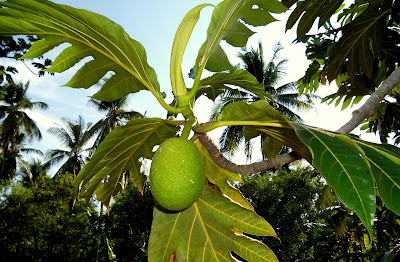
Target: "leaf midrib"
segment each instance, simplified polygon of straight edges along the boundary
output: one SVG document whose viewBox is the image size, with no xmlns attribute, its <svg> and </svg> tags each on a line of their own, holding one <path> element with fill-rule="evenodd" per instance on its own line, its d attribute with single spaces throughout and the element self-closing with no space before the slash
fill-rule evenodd
<svg viewBox="0 0 400 262">
<path fill-rule="evenodd" d="M 134 72 L 128 67 L 123 63 L 120 62 L 116 55 L 100 42 L 85 33 L 70 27 L 54 17 L 52 17 L 54 20 L 45 19 L 45 17 L 40 16 L 20 10 L 21 13 L 25 13 L 34 17 L 45 20 L 51 24 L 54 24 L 64 28 L 69 31 L 73 32 L 78 35 L 81 35 L 83 39 L 86 39 L 82 36 L 85 36 L 98 44 L 110 53 L 103 52 L 101 49 L 96 48 L 88 41 L 82 41 L 82 39 L 78 39 L 69 35 L 65 35 L 65 33 L 60 34 L 53 32 L 52 33 L 40 31 L 40 33 L 32 32 L 28 32 L 43 35 L 48 35 L 63 36 L 87 46 L 103 55 L 121 67 L 136 78 L 153 93 L 156 93 L 156 88 L 149 84 L 152 82 L 148 79 L 148 75 L 146 73 L 146 77 L 149 82 L 146 82 L 142 76 L 138 71 L 131 61 L 123 51 L 117 46 L 106 37 L 105 37 L 99 32 L 90 27 L 85 23 L 73 16 L 77 21 L 84 25 L 95 33 L 96 33 L 111 44 L 120 51 L 120 52 L 127 60 L 131 65 L 133 69 L 137 71 L 137 73 Z M 36 21 L 32 21 L 25 17 L 24 21 L 29 21 L 31 24 L 40 25 L 51 28 L 50 25 L 45 25 L 40 23 Z M 143 67 L 142 59 L 139 61 L 145 73 L 147 71 Z M 136 48 L 132 46 L 134 51 L 137 53 Z M 141 57 L 138 54 L 138 59 Z M 53 30 L 57 30 L 54 27 Z M 28 33 L 25 30 L 24 33 Z"/>
<path fill-rule="evenodd" d="M 330 149 L 321 139 L 308 129 L 304 127 L 305 131 L 306 130 L 312 135 L 326 148 L 325 151 L 328 151 L 333 156 L 336 161 L 342 168 L 352 185 L 354 189 L 363 208 L 363 211 L 366 219 L 368 216 L 366 212 L 366 208 L 358 191 L 356 188 L 354 183 L 349 174 L 342 164 L 336 156 Z"/>
</svg>

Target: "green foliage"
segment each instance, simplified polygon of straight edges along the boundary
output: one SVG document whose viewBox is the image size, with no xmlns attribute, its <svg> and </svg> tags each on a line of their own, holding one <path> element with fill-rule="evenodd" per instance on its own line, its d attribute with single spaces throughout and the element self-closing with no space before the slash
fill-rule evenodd
<svg viewBox="0 0 400 262">
<path fill-rule="evenodd" d="M 2 233 L 0 237 L 0 251 L 2 255 L 0 261 L 108 261 L 106 257 L 107 251 L 103 230 L 98 223 L 96 212 L 79 203 L 71 210 L 71 205 L 73 197 L 72 174 L 65 174 L 57 180 L 53 180 L 45 176 L 36 181 L 36 186 L 28 189 L 16 185 L 11 188 L 11 192 L 5 195 L 0 206 L 0 229 Z M 100 260 L 96 260 L 96 257 L 103 258 Z"/>
<path fill-rule="evenodd" d="M 227 70 L 233 68 L 228 59 L 226 54 L 220 46 L 220 41 L 224 40 L 231 45 L 237 47 L 242 47 L 246 45 L 248 39 L 254 32 L 249 29 L 246 25 L 259 26 L 266 25 L 276 20 L 269 12 L 280 13 L 287 9 L 278 1 L 250 1 L 246 0 L 236 1 L 228 0 L 230 1 L 224 1 L 217 5 L 213 13 L 210 25 L 207 31 L 207 39 L 203 44 L 199 51 L 196 59 L 194 71 L 196 75 L 196 79 L 200 80 L 201 73 L 203 68 L 215 72 Z"/>
<path fill-rule="evenodd" d="M 128 96 L 112 101 L 104 101 L 98 100 L 91 98 L 87 103 L 92 106 L 101 112 L 106 112 L 106 117 L 105 117 L 94 124 L 91 128 L 91 133 L 97 133 L 97 138 L 93 145 L 93 150 L 95 150 L 98 146 L 113 129 L 118 126 L 124 125 L 130 120 L 134 118 L 141 118 L 145 116 L 140 113 L 132 110 L 128 110 L 129 98 Z"/>
<path fill-rule="evenodd" d="M 124 173 L 129 171 L 131 177 L 136 185 L 142 190 L 145 178 L 140 169 L 141 163 L 138 159 L 143 158 L 151 159 L 153 155 L 153 147 L 176 135 L 178 128 L 168 125 L 164 120 L 155 118 L 132 119 L 127 125 L 115 128 L 106 138 L 97 149 L 90 161 L 79 174 L 76 180 L 76 193 L 83 188 L 86 192 L 86 201 L 88 202 L 95 191 L 97 199 L 103 203 L 109 209 L 113 197 L 119 193 L 125 186 L 126 179 Z M 108 179 L 103 182 L 107 177 Z"/>
<path fill-rule="evenodd" d="M 20 153 L 26 141 L 31 142 L 35 139 L 40 140 L 42 137 L 39 129 L 34 120 L 30 118 L 26 111 L 36 109 L 47 109 L 48 105 L 43 102 L 33 102 L 27 94 L 29 83 L 24 85 L 22 84 L 8 83 L 8 84 L 0 87 L 0 95 L 1 99 L 0 112 L 0 129 L 1 133 L 0 140 L 1 153 L 0 164 L 0 179 L 14 179 L 17 165 L 17 158 L 20 158 Z"/>
<path fill-rule="evenodd" d="M 49 1 L 40 0 L 36 1 L 13 1 L 3 2 L 2 6 L 7 7 L 0 10 L 1 15 L 9 17 L 0 21 L 1 28 L 0 35 L 7 35 L 17 30 L 21 34 L 29 35 L 34 34 L 42 39 L 33 44 L 31 49 L 22 57 L 26 59 L 39 57 L 63 43 L 71 43 L 54 61 L 51 68 L 46 70 L 53 73 L 65 71 L 87 56 L 92 56 L 94 59 L 83 66 L 66 85 L 75 88 L 88 88 L 95 84 L 109 71 L 114 71 L 115 75 L 108 79 L 94 98 L 109 101 L 121 98 L 125 95 L 143 90 L 150 90 L 156 97 L 161 97 L 157 77 L 153 69 L 148 65 L 145 51 L 142 45 L 128 36 L 121 27 L 105 17 L 86 10 L 72 8 L 68 6 L 55 4 Z"/>
<path fill-rule="evenodd" d="M 262 99 L 266 95 L 264 91 L 263 85 L 260 84 L 255 77 L 243 70 L 239 69 L 235 69 L 227 73 L 225 72 L 213 74 L 212 76 L 205 78 L 200 81 L 199 88 L 197 94 L 197 98 L 204 94 L 205 95 L 212 100 L 215 100 L 218 96 L 222 94 L 227 90 L 231 91 L 233 93 L 239 93 L 240 91 L 236 89 L 230 88 L 231 85 L 235 86 L 239 86 L 250 92 L 254 94 L 258 97 Z"/>
<path fill-rule="evenodd" d="M 218 91 L 219 99 L 213 98 L 208 95 L 210 99 L 217 100 L 213 110 L 211 119 L 216 120 L 218 115 L 221 114 L 224 107 L 231 103 L 239 101 L 245 101 L 249 103 L 259 100 L 264 100 L 266 98 L 269 102 L 270 106 L 286 117 L 293 121 L 302 122 L 301 117 L 292 110 L 296 109 L 300 111 L 312 109 L 312 101 L 309 97 L 306 101 L 305 96 L 299 96 L 297 89 L 296 82 L 292 82 L 279 86 L 276 85 L 286 73 L 283 68 L 288 59 L 282 59 L 278 62 L 279 57 L 279 53 L 283 50 L 283 46 L 278 41 L 273 48 L 273 56 L 268 62 L 264 60 L 264 53 L 261 41 L 257 50 L 253 48 L 249 52 L 245 47 L 238 56 L 243 61 L 245 70 L 254 76 L 253 85 L 261 88 L 261 95 L 252 95 L 257 93 L 253 91 L 252 94 L 238 90 L 233 90 L 225 87 L 225 92 Z M 245 140 L 246 153 L 249 159 L 251 158 L 252 147 L 252 143 L 246 135 L 245 126 L 227 126 L 223 132 L 219 140 L 220 147 L 221 152 L 233 155 L 242 141 Z M 282 148 L 282 144 L 274 138 L 263 135 L 257 136 L 261 141 L 263 156 L 268 156 L 269 160 L 278 155 Z M 222 73 L 218 73 L 208 78 L 212 78 Z"/>
<path fill-rule="evenodd" d="M 0 58 L 12 58 L 16 60 L 20 58 L 26 53 L 33 43 L 39 39 L 34 36 L 28 36 L 27 38 L 21 37 L 17 39 L 12 37 L 8 37 L 0 36 Z M 14 74 L 18 73 L 18 68 L 11 66 L 6 66 L 0 65 L 0 85 L 5 79 L 9 84 L 14 83 L 13 76 Z M 38 62 L 32 62 L 32 65 L 36 68 L 40 70 L 38 73 L 39 76 L 43 76 L 45 73 L 45 69 L 51 65 L 52 61 L 46 58 L 43 64 Z M 30 71 L 35 74 L 32 70 Z"/>
<path fill-rule="evenodd" d="M 376 207 L 375 202 L 376 196 L 372 174 L 365 160 L 358 151 L 336 137 L 327 135 L 310 128 L 305 128 L 293 123 L 294 127 L 301 140 L 307 144 L 313 154 L 313 160 L 312 164 L 323 174 L 326 179 L 328 184 L 334 188 L 337 195 L 345 205 L 356 212 L 370 233 L 372 234 L 373 219 Z"/>
<path fill-rule="evenodd" d="M 340 90 L 322 99 L 330 103 L 334 103 L 337 107 L 342 101 L 342 109 L 357 103 L 365 96 L 373 93 L 380 84 L 396 69 L 400 56 L 400 50 L 398 44 L 400 40 L 399 31 L 399 16 L 397 2 L 384 0 L 374 1 L 356 1 L 345 8 L 342 0 L 336 1 L 286 1 L 286 5 L 291 5 L 297 2 L 296 7 L 287 22 L 287 29 L 291 28 L 299 20 L 297 40 L 306 43 L 307 47 L 306 54 L 311 63 L 304 77 L 299 80 L 302 84 L 301 92 L 312 92 L 316 90 L 321 82 L 324 86 L 327 81 L 335 81 Z M 394 109 L 398 106 L 398 91 L 394 91 L 388 95 L 397 100 L 384 100 L 364 127 L 375 132 L 379 130 L 382 143 L 386 143 L 390 133 L 394 132 L 397 139 L 399 131 L 398 115 Z M 325 27 L 321 34 L 306 35 L 317 17 L 319 17 L 318 27 Z M 335 22 L 332 17 L 334 13 L 338 15 Z"/>
<path fill-rule="evenodd" d="M 91 150 L 88 147 L 88 143 L 95 133 L 91 130 L 92 123 L 86 123 L 81 114 L 76 121 L 70 120 L 66 118 L 62 119 L 66 127 L 59 125 L 48 128 L 48 132 L 58 138 L 66 148 L 65 150 L 61 149 L 52 149 L 47 152 L 49 159 L 45 166 L 51 166 L 64 161 L 64 162 L 54 176 L 57 177 L 65 172 L 69 172 L 76 176 L 89 159 L 87 153 Z"/>
<path fill-rule="evenodd" d="M 112 249 L 118 261 L 124 262 L 139 261 L 147 261 L 147 256 L 148 242 L 150 234 L 153 215 L 154 201 L 147 184 L 145 186 L 142 193 L 134 184 L 128 184 L 127 188 L 119 195 L 115 199 L 115 203 L 113 204 L 109 213 L 105 218 L 106 221 L 105 228 L 108 238 L 112 245 Z"/>
<path fill-rule="evenodd" d="M 206 167 L 206 175 L 209 182 L 218 186 L 219 190 L 226 196 L 235 202 L 248 209 L 254 210 L 251 204 L 247 200 L 247 199 L 243 197 L 239 191 L 231 185 L 232 181 L 243 183 L 242 178 L 237 174 L 220 167 L 212 158 L 208 152 L 200 142 L 196 141 L 197 146 L 198 146 L 200 151 L 203 155 L 205 159 Z"/>
<path fill-rule="evenodd" d="M 279 239 L 265 238 L 259 238 L 271 248 L 276 254 L 280 261 L 325 261 L 320 260 L 316 257 L 313 258 L 314 252 L 310 249 L 317 243 L 314 239 L 316 230 L 324 230 L 324 226 L 318 223 L 318 210 L 316 206 L 316 195 L 320 194 L 323 184 L 320 177 L 316 171 L 303 170 L 285 171 L 280 171 L 274 174 L 259 174 L 249 178 L 244 179 L 245 183 L 239 186 L 240 190 L 246 198 L 248 198 L 257 213 L 261 216 L 269 220 L 271 224 L 276 230 Z"/>
</svg>

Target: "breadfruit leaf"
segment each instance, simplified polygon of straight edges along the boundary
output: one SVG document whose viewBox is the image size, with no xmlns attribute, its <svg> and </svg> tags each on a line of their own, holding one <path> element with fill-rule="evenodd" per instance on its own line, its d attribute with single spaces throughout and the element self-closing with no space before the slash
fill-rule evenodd
<svg viewBox="0 0 400 262">
<path fill-rule="evenodd" d="M 172 261 L 191 261 L 195 261 L 201 258 L 202 261 L 236 261 L 231 254 L 231 251 L 248 261 L 278 261 L 273 252 L 266 246 L 260 242 L 249 237 L 247 234 L 263 236 L 272 236 L 277 237 L 275 232 L 268 222 L 267 222 L 253 211 L 242 207 L 226 198 L 218 189 L 211 186 L 205 186 L 202 193 L 199 198 L 192 206 L 187 209 L 177 213 L 164 213 L 154 208 L 152 230 L 150 236 L 148 253 L 149 257 L 149 261 Z"/>
<path fill-rule="evenodd" d="M 348 66 L 348 73 L 350 76 L 354 75 L 356 70 L 358 70 L 357 64 L 361 67 L 364 73 L 371 79 L 373 68 L 373 56 L 372 52 L 380 52 L 382 33 L 386 17 L 390 10 L 383 10 L 383 11 L 363 13 L 352 22 L 346 25 L 343 29 L 343 35 L 333 49 L 332 56 L 329 63 L 327 71 L 327 76 L 329 81 L 333 81 L 342 71 L 343 67 L 347 60 Z M 376 45 L 373 51 L 371 49 L 371 41 Z"/>
<path fill-rule="evenodd" d="M 197 6 L 188 12 L 181 22 L 175 35 L 174 41 L 171 53 L 171 58 L 170 69 L 172 90 L 176 96 L 184 95 L 186 92 L 186 88 L 183 77 L 182 72 L 182 59 L 188 42 L 194 27 L 199 19 L 201 10 L 205 7 L 213 5 L 209 4 L 203 4 Z"/>
<path fill-rule="evenodd" d="M 241 205 L 246 208 L 253 210 L 255 209 L 251 205 L 246 198 L 244 198 L 240 191 L 232 186 L 231 185 L 228 180 L 231 180 L 235 182 L 243 183 L 243 181 L 240 176 L 240 175 L 229 171 L 219 166 L 212 158 L 208 152 L 198 140 L 195 142 L 205 159 L 206 167 L 206 176 L 208 180 L 213 184 L 217 185 L 223 194 L 229 198 L 233 201 Z"/>
<path fill-rule="evenodd" d="M 319 18 L 318 28 L 320 27 L 331 18 L 331 17 L 337 10 L 341 6 L 344 1 L 342 0 L 308 0 L 304 1 L 298 1 L 296 7 L 288 19 L 286 26 L 286 30 L 290 29 L 294 26 L 297 21 L 299 21 L 297 28 L 297 37 L 302 38 L 311 28 L 315 21 Z"/>
<path fill-rule="evenodd" d="M 144 47 L 125 32 L 121 26 L 101 15 L 85 10 L 58 4 L 43 0 L 11 0 L 0 2 L 0 35 L 37 35 L 41 40 L 35 42 L 30 49 L 22 58 L 36 58 L 51 50 L 62 43 L 69 43 L 71 46 L 64 49 L 55 60 L 48 72 L 62 72 L 68 69 L 84 58 L 89 57 L 95 59 L 86 63 L 73 77 L 66 85 L 77 88 L 88 88 L 97 83 L 106 73 L 111 72 L 115 73 L 103 86 L 99 93 L 95 94 L 94 98 L 105 101 L 112 101 L 120 98 L 128 94 L 144 90 L 149 90 L 157 97 L 161 97 L 159 85 L 155 71 L 147 63 L 147 57 Z"/>
<path fill-rule="evenodd" d="M 252 93 L 262 99 L 263 99 L 267 96 L 264 90 L 264 86 L 258 82 L 256 78 L 246 70 L 234 69 L 228 73 L 226 72 L 216 73 L 209 77 L 205 78 L 201 80 L 199 86 L 196 96 L 198 97 L 204 93 L 210 100 L 215 100 L 217 96 L 223 93 L 226 89 L 233 90 L 239 93 L 239 89 L 233 89 L 231 86 L 239 87 Z"/>
<path fill-rule="evenodd" d="M 386 206 L 396 214 L 400 215 L 400 202 L 398 201 L 400 198 L 400 155 L 395 152 L 398 148 L 388 145 L 385 146 L 371 143 L 357 139 L 356 141 L 364 151 L 372 171 L 378 191 L 380 197 Z M 391 150 L 390 146 L 395 150 Z"/>
<path fill-rule="evenodd" d="M 99 146 L 93 155 L 90 162 L 81 171 L 76 179 L 76 183 L 75 193 L 77 194 L 82 190 L 88 202 L 95 191 L 98 199 L 109 209 L 113 197 L 121 191 L 123 177 L 128 170 L 130 175 L 137 184 L 140 190 L 143 191 L 143 175 L 140 171 L 141 163 L 139 158 L 144 158 L 151 159 L 153 154 L 153 148 L 167 139 L 175 136 L 179 128 L 173 126 L 167 125 L 164 120 L 157 118 L 143 118 L 131 120 L 126 126 L 116 127 L 104 140 Z"/>
<path fill-rule="evenodd" d="M 343 141 L 339 138 L 310 127 L 303 126 L 296 123 L 292 123 L 298 136 L 311 150 L 313 157 L 312 163 L 325 178 L 327 182 L 335 191 L 341 201 L 349 208 L 355 211 L 371 235 L 376 206 L 376 193 L 372 174 L 366 159 L 363 158 L 361 153 L 357 151 L 354 147 Z"/>
<path fill-rule="evenodd" d="M 290 147 L 310 162 L 312 161 L 311 153 L 305 144 L 301 142 L 292 126 L 291 126 L 289 121 L 282 115 L 271 107 L 267 100 L 260 100 L 249 104 L 242 101 L 232 103 L 226 106 L 220 115 L 218 119 L 221 125 L 241 125 L 255 129 L 259 132 L 261 132 L 275 139 L 285 145 Z M 245 132 L 251 131 L 249 130 Z"/>
<path fill-rule="evenodd" d="M 288 9 L 280 2 L 275 0 L 270 1 L 254 0 L 225 0 L 217 5 L 213 12 L 210 24 L 207 31 L 207 38 L 201 47 L 197 56 L 194 71 L 198 80 L 200 77 L 200 72 L 205 68 L 210 71 L 214 72 L 227 70 L 233 68 L 220 44 L 223 39 L 229 44 L 236 47 L 244 47 L 248 39 L 254 32 L 247 26 L 263 26 L 277 20 L 269 13 L 280 13 Z"/>
</svg>

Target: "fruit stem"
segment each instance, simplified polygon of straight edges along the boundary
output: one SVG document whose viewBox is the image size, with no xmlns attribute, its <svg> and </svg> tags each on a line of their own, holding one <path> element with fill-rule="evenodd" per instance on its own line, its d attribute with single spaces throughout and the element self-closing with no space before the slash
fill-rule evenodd
<svg viewBox="0 0 400 262">
<path fill-rule="evenodd" d="M 181 138 L 188 139 L 189 139 L 189 136 L 193 126 L 195 124 L 196 120 L 195 118 L 190 118 L 186 123 L 183 129 L 181 134 Z"/>
</svg>

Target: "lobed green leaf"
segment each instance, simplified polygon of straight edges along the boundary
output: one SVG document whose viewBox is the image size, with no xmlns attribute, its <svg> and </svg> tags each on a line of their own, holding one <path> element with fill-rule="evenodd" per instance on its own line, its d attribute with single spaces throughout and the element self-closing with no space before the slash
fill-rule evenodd
<svg viewBox="0 0 400 262">
<path fill-rule="evenodd" d="M 222 193 L 233 201 L 250 210 L 255 210 L 245 197 L 241 193 L 239 190 L 230 185 L 228 180 L 232 180 L 235 182 L 243 183 L 243 181 L 240 176 L 241 175 L 226 170 L 218 165 L 212 158 L 208 152 L 198 140 L 195 142 L 204 157 L 206 165 L 206 176 L 208 180 L 213 184 L 218 186 Z"/>
<path fill-rule="evenodd" d="M 347 60 L 348 66 L 349 75 L 352 76 L 358 69 L 357 64 L 358 62 L 362 69 L 371 80 L 372 70 L 373 72 L 373 62 L 372 51 L 370 47 L 371 40 L 375 43 L 380 42 L 382 26 L 389 10 L 379 11 L 379 12 L 363 14 L 358 17 L 351 23 L 350 23 L 343 28 L 343 35 L 333 49 L 332 56 L 329 63 L 329 69 L 327 72 L 328 80 L 332 81 L 342 72 L 342 68 Z M 378 52 L 376 49 L 374 52 Z"/>
<path fill-rule="evenodd" d="M 203 261 L 235 261 L 231 255 L 232 251 L 249 261 L 277 261 L 277 258 L 271 250 L 260 242 L 243 235 L 243 232 L 254 235 L 267 236 L 276 236 L 275 232 L 267 222 L 253 211 L 242 207 L 232 202 L 223 196 L 221 192 L 208 186 L 206 186 L 198 200 L 192 206 L 185 210 L 177 213 L 164 213 L 155 208 L 152 229 L 149 242 L 149 261 L 170 261 L 170 257 L 177 261 L 193 261 L 201 259 Z"/>
<path fill-rule="evenodd" d="M 55 60 L 52 68 L 48 69 L 49 72 L 62 72 L 70 68 L 85 57 L 91 57 L 95 60 L 87 62 L 67 84 L 68 86 L 88 88 L 99 81 L 107 72 L 115 72 L 114 79 L 106 83 L 107 92 L 103 90 L 96 95 L 96 99 L 111 101 L 141 90 L 150 90 L 157 98 L 161 97 L 159 84 L 154 70 L 148 65 L 145 49 L 140 43 L 130 38 L 121 26 L 101 15 L 85 10 L 57 4 L 43 0 L 9 0 L 0 2 L 0 35 L 37 35 L 42 39 L 34 43 L 29 51 L 23 58 L 33 58 L 41 56 L 64 42 L 73 45 L 65 49 Z"/>
<path fill-rule="evenodd" d="M 76 195 L 82 190 L 85 192 L 86 200 L 89 201 L 94 191 L 98 199 L 109 209 L 113 196 L 120 192 L 122 188 L 121 184 L 124 180 L 123 176 L 129 171 L 130 175 L 137 184 L 140 190 L 143 191 L 143 175 L 140 171 L 141 163 L 139 162 L 140 158 L 152 158 L 154 146 L 158 145 L 167 139 L 175 136 L 179 128 L 167 124 L 164 120 L 157 118 L 143 118 L 131 120 L 126 126 L 116 127 L 104 140 L 99 146 L 90 161 L 78 175 L 76 182 L 77 186 L 75 190 Z"/>
<path fill-rule="evenodd" d="M 279 13 L 288 10 L 280 1 L 242 0 L 225 0 L 217 5 L 213 12 L 210 24 L 207 31 L 207 38 L 199 50 L 194 69 L 199 80 L 203 68 L 214 72 L 227 70 L 233 68 L 228 59 L 224 51 L 220 46 L 220 42 L 224 40 L 229 44 L 236 47 L 241 47 L 245 46 L 249 37 L 254 33 L 247 25 L 256 26 L 266 25 L 276 20 L 269 12 Z"/>
</svg>

